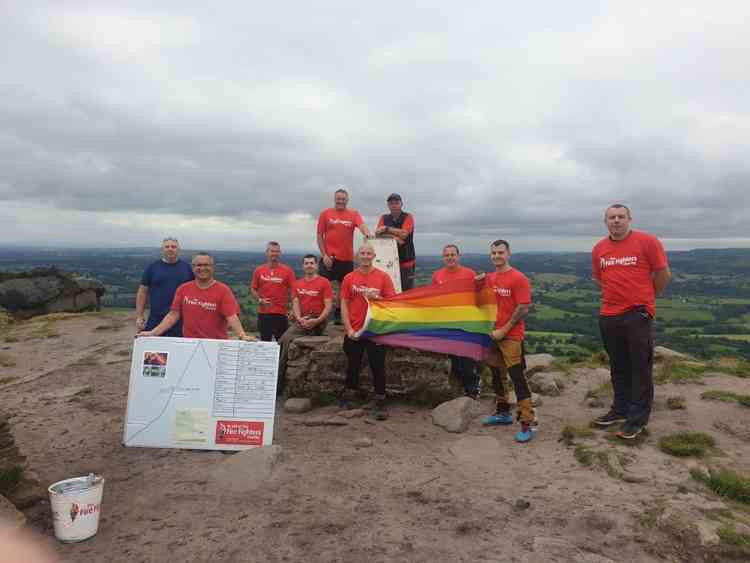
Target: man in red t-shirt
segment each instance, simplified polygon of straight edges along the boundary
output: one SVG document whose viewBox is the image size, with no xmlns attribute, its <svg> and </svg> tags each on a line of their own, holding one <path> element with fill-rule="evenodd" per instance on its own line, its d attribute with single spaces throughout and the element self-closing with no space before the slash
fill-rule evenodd
<svg viewBox="0 0 750 563">
<path fill-rule="evenodd" d="M 294 322 L 284 333 L 279 341 L 281 348 L 280 355 L 277 393 L 282 394 L 285 387 L 285 376 L 288 357 L 289 346 L 294 339 L 303 336 L 321 335 L 326 327 L 328 318 L 332 308 L 333 294 L 330 282 L 318 274 L 318 258 L 312 254 L 304 255 L 302 262 L 303 277 L 297 280 L 293 289 L 293 297 L 292 302 L 294 318 Z"/>
<path fill-rule="evenodd" d="M 644 232 L 630 230 L 632 218 L 629 208 L 621 204 L 614 204 L 605 210 L 604 221 L 610 235 L 599 241 L 592 250 L 592 278 L 601 287 L 602 295 L 599 322 L 602 340 L 609 359 L 614 398 L 610 411 L 595 419 L 595 424 L 602 427 L 623 423 L 616 436 L 625 439 L 632 439 L 642 432 L 649 420 L 654 395 L 653 374 L 653 341 L 652 326 L 655 313 L 655 297 L 663 291 L 671 277 L 666 254 L 660 240 Z"/>
<path fill-rule="evenodd" d="M 497 314 L 495 328 L 491 335 L 494 345 L 487 361 L 491 368 L 496 395 L 496 413 L 483 421 L 487 425 L 504 424 L 512 424 L 513 418 L 510 414 L 508 376 L 512 382 L 517 400 L 516 417 L 521 425 L 521 429 L 516 435 L 516 440 L 521 443 L 530 441 L 533 436 L 532 428 L 535 419 L 530 390 L 524 373 L 525 367 L 523 344 L 525 329 L 524 317 L 528 314 L 531 301 L 530 283 L 526 276 L 516 269 L 510 266 L 510 250 L 508 241 L 500 239 L 493 242 L 490 248 L 490 257 L 496 271 L 484 276 L 484 283 L 495 291 L 497 307 Z"/>
<path fill-rule="evenodd" d="M 353 270 L 353 261 L 354 257 L 353 248 L 354 228 L 358 229 L 367 238 L 371 237 L 371 233 L 357 210 L 347 208 L 349 197 L 346 189 L 340 188 L 334 194 L 335 207 L 326 209 L 320 213 L 317 225 L 317 243 L 321 257 L 320 275 L 332 282 L 337 281 L 341 283 L 345 276 Z M 338 305 L 335 312 L 336 319 L 340 319 L 340 309 Z"/>
<path fill-rule="evenodd" d="M 435 271 L 432 276 L 432 285 L 439 285 L 457 280 L 475 279 L 476 273 L 471 269 L 460 265 L 460 252 L 458 246 L 450 243 L 443 248 L 442 257 L 444 267 Z M 451 376 L 461 381 L 466 396 L 476 399 L 479 397 L 479 387 L 480 379 L 477 362 L 470 358 L 451 355 Z"/>
<path fill-rule="evenodd" d="M 189 338 L 228 339 L 227 326 L 242 340 L 254 341 L 255 338 L 246 334 L 239 318 L 240 307 L 230 288 L 224 284 L 214 279 L 214 258 L 208 253 L 200 253 L 193 257 L 192 264 L 195 280 L 180 285 L 177 289 L 169 312 L 161 322 L 152 330 L 139 332 L 137 336 L 160 336 L 181 319 L 183 326 L 183 336 Z"/>
<path fill-rule="evenodd" d="M 345 385 L 340 397 L 342 403 L 349 403 L 358 392 L 362 357 L 366 350 L 375 389 L 375 417 L 378 421 L 387 419 L 385 388 L 386 383 L 385 366 L 385 348 L 367 339 L 359 339 L 358 332 L 363 328 L 368 308 L 368 300 L 375 300 L 392 297 L 396 294 L 392 281 L 388 275 L 372 265 L 375 255 L 374 247 L 365 241 L 358 250 L 358 268 L 346 276 L 341 286 L 341 299 L 342 319 L 346 333 L 343 346 L 347 359 L 347 373 Z"/>
<path fill-rule="evenodd" d="M 269 241 L 266 249 L 267 263 L 257 267 L 253 274 L 250 291 L 251 295 L 259 301 L 258 314 L 258 328 L 260 333 L 261 341 L 270 341 L 275 338 L 277 343 L 288 327 L 287 309 L 288 301 L 288 296 L 294 286 L 295 278 L 293 270 L 286 265 L 280 262 L 281 249 L 279 243 L 275 241 Z"/>
<path fill-rule="evenodd" d="M 399 193 L 391 193 L 386 200 L 390 213 L 381 216 L 376 229 L 376 235 L 394 238 L 397 244 L 400 272 L 401 291 L 406 291 L 414 287 L 415 279 L 416 258 L 413 238 L 414 234 L 414 220 L 413 215 L 402 210 L 402 199 Z"/>
</svg>

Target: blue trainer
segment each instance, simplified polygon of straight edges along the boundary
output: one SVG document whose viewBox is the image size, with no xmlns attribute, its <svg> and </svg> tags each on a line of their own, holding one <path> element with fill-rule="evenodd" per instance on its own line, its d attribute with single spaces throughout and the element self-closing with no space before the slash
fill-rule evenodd
<svg viewBox="0 0 750 563">
<path fill-rule="evenodd" d="M 529 442 L 533 438 L 534 434 L 529 424 L 522 424 L 521 431 L 517 432 L 515 438 L 517 442 L 522 443 Z"/>
<path fill-rule="evenodd" d="M 510 414 L 506 414 L 496 413 L 498 414 L 491 415 L 483 419 L 482 422 L 483 425 L 509 425 L 513 423 L 513 418 Z"/>
</svg>

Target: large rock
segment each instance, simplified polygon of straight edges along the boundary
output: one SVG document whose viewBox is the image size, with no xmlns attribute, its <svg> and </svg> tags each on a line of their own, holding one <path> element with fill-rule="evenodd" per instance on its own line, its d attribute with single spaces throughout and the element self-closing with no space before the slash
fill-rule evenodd
<svg viewBox="0 0 750 563">
<path fill-rule="evenodd" d="M 78 277 L 54 268 L 40 268 L 25 272 L 0 272 L 0 307 L 19 317 L 26 318 L 37 315 L 61 312 L 76 312 L 88 310 L 99 310 L 101 297 L 105 290 L 103 285 L 95 280 Z"/>
<path fill-rule="evenodd" d="M 282 447 L 277 445 L 260 447 L 240 452 L 224 460 L 211 472 L 210 479 L 211 484 L 221 490 L 233 493 L 245 493 L 255 489 L 271 478 L 274 468 L 282 458 Z"/>
<path fill-rule="evenodd" d="M 560 390 L 557 384 L 554 372 L 541 372 L 535 374 L 528 379 L 529 386 L 531 390 L 542 395 L 555 396 L 560 396 Z"/>
<path fill-rule="evenodd" d="M 450 401 L 444 402 L 433 409 L 432 414 L 432 420 L 434 424 L 443 428 L 447 431 L 457 433 L 464 432 L 473 418 L 478 412 L 480 407 L 478 402 L 468 397 L 460 397 Z"/>
<path fill-rule="evenodd" d="M 547 353 L 542 353 L 538 354 L 525 355 L 526 367 L 526 373 L 534 373 L 548 369 L 550 368 L 555 357 Z"/>
<path fill-rule="evenodd" d="M 312 408 L 312 401 L 308 398 L 290 398 L 285 401 L 284 406 L 284 411 L 290 413 L 304 413 L 310 411 Z"/>
</svg>

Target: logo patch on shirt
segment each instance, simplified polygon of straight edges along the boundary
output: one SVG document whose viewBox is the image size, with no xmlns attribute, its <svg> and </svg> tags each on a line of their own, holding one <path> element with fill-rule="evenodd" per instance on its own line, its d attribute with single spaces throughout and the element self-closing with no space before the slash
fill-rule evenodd
<svg viewBox="0 0 750 563">
<path fill-rule="evenodd" d="M 615 266 L 636 266 L 638 261 L 638 256 L 625 256 L 623 257 L 612 257 L 608 258 L 602 257 L 600 259 L 600 269 L 603 270 L 608 267 Z"/>
<path fill-rule="evenodd" d="M 194 298 L 192 299 L 186 296 L 183 299 L 183 304 L 187 305 L 198 306 L 206 310 L 211 311 L 217 311 L 217 303 L 203 301 Z"/>
<path fill-rule="evenodd" d="M 380 290 L 377 288 L 373 288 L 366 286 L 353 284 L 351 288 L 354 293 L 362 294 L 366 296 L 372 298 L 380 298 Z"/>
<path fill-rule="evenodd" d="M 297 288 L 297 292 L 298 294 L 312 297 L 316 297 L 320 294 L 318 290 L 313 290 L 301 288 Z"/>
<path fill-rule="evenodd" d="M 503 297 L 511 297 L 512 295 L 512 290 L 507 288 L 499 287 L 495 287 L 494 290 L 497 294 Z"/>
<path fill-rule="evenodd" d="M 284 278 L 267 274 L 261 274 L 260 278 L 264 281 L 269 282 L 275 283 L 279 283 L 279 284 L 284 282 Z"/>
<path fill-rule="evenodd" d="M 353 222 L 349 220 L 343 219 L 333 218 L 329 218 L 327 223 L 334 225 L 334 224 L 338 224 L 343 225 L 347 227 L 351 227 L 353 226 Z"/>
</svg>

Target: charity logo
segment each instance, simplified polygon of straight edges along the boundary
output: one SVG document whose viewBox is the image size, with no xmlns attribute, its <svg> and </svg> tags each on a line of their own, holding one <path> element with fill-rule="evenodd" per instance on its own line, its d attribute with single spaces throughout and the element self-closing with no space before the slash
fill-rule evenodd
<svg viewBox="0 0 750 563">
<path fill-rule="evenodd" d="M 227 421 L 221 420 L 216 422 L 215 443 L 219 444 L 246 445 L 262 445 L 263 441 L 264 423 L 255 421 Z"/>
<path fill-rule="evenodd" d="M 507 288 L 499 287 L 495 287 L 494 290 L 497 294 L 503 297 L 511 297 L 512 295 L 512 290 Z"/>
<path fill-rule="evenodd" d="M 600 259 L 600 269 L 605 269 L 612 266 L 637 266 L 638 256 L 625 256 L 623 257 L 612 257 L 608 258 L 602 257 Z"/>
<path fill-rule="evenodd" d="M 284 278 L 272 275 L 266 274 L 261 274 L 260 278 L 264 281 L 267 282 L 278 283 L 282 283 L 284 282 Z"/>
<path fill-rule="evenodd" d="M 353 284 L 351 289 L 355 293 L 362 294 L 366 297 L 372 298 L 376 299 L 380 297 L 380 290 L 377 288 L 373 288 L 363 285 Z"/>
<path fill-rule="evenodd" d="M 200 299 L 192 298 L 185 296 L 183 300 L 183 304 L 188 305 L 198 306 L 206 310 L 215 311 L 217 308 L 217 304 L 211 302 L 201 301 Z"/>
<path fill-rule="evenodd" d="M 352 227 L 353 226 L 353 222 L 349 220 L 333 218 L 329 218 L 328 223 L 333 225 L 338 224 L 348 227 Z"/>
<path fill-rule="evenodd" d="M 320 294 L 318 290 L 313 290 L 301 288 L 297 288 L 297 292 L 299 295 L 303 295 L 312 297 L 316 297 Z"/>
</svg>

